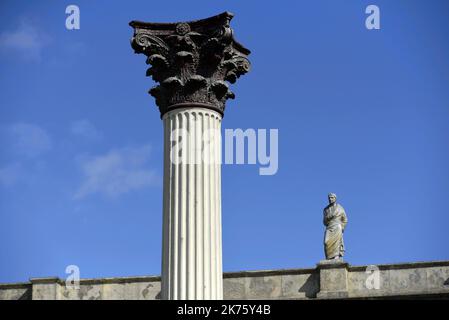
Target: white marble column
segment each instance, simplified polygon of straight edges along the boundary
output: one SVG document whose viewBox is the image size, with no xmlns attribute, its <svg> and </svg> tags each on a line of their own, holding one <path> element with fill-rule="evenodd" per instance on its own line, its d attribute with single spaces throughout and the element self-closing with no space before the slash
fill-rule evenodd
<svg viewBox="0 0 449 320">
<path fill-rule="evenodd" d="M 221 124 L 222 116 L 218 112 L 204 108 L 178 108 L 163 115 L 164 131 L 164 146 L 163 233 L 162 266 L 162 299 L 222 299 L 223 294 L 222 279 L 221 199 Z"/>
</svg>

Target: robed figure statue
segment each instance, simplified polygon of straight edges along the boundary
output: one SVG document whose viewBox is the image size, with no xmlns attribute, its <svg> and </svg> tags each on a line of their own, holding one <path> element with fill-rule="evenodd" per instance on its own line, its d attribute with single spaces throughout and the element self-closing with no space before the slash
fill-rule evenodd
<svg viewBox="0 0 449 320">
<path fill-rule="evenodd" d="M 343 239 L 343 234 L 345 227 L 347 223 L 347 219 L 346 214 L 344 209 L 341 205 L 336 202 L 337 198 L 333 192 L 328 195 L 329 205 L 324 208 L 323 213 L 323 222 L 326 227 L 324 238 L 325 255 L 327 260 L 335 259 L 339 259 L 343 257 L 345 250 Z"/>
</svg>

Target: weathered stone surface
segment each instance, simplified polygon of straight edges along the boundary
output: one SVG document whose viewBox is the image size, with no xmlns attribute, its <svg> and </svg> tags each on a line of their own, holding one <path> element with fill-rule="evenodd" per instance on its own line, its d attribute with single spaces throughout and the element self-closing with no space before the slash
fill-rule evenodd
<svg viewBox="0 0 449 320">
<path fill-rule="evenodd" d="M 60 282 L 59 278 L 53 277 L 47 278 L 34 278 L 30 279 L 32 286 L 32 291 L 31 295 L 33 300 L 48 300 L 46 299 L 55 300 L 60 299 Z"/>
<path fill-rule="evenodd" d="M 143 283 L 137 284 L 136 288 L 138 292 L 137 296 L 142 300 L 158 300 L 160 299 L 161 289 L 161 284 L 158 280 L 153 282 Z"/>
<path fill-rule="evenodd" d="M 269 299 L 281 296 L 281 277 L 277 276 L 267 276 L 265 277 L 251 277 L 248 279 L 247 286 L 246 291 L 247 289 L 246 299 Z"/>
<path fill-rule="evenodd" d="M 244 278 L 228 278 L 223 280 L 223 289 L 224 291 L 223 296 L 227 299 L 246 299 L 246 296 L 247 278 L 243 277 Z"/>
<path fill-rule="evenodd" d="M 319 290 L 319 275 L 314 272 L 312 273 L 285 275 L 281 275 L 282 289 L 282 298 L 314 298 Z"/>
<path fill-rule="evenodd" d="M 348 279 L 350 295 L 361 295 L 374 293 L 380 290 L 384 292 L 388 292 L 390 283 L 389 278 L 389 270 L 379 270 L 379 286 L 377 290 L 374 286 L 367 287 L 367 281 L 368 277 L 372 274 L 371 272 L 367 273 L 366 269 L 359 271 L 352 271 L 348 272 Z"/>
<path fill-rule="evenodd" d="M 389 292 L 412 291 L 416 291 L 420 289 L 426 287 L 426 279 L 427 275 L 425 269 L 394 269 L 389 271 Z"/>
<path fill-rule="evenodd" d="M 341 260 L 325 260 L 317 264 L 317 268 L 319 271 L 320 286 L 320 290 L 317 295 L 318 297 L 323 298 L 343 298 L 348 296 L 348 263 L 344 262 Z"/>
<path fill-rule="evenodd" d="M 426 270 L 427 278 L 427 282 L 426 284 L 427 288 L 431 289 L 435 289 L 445 287 L 449 288 L 449 268 L 445 267 L 434 267 L 432 268 L 427 268 Z"/>
<path fill-rule="evenodd" d="M 105 289 L 107 289 L 106 285 L 100 286 L 102 285 L 85 285 L 80 287 L 80 290 L 76 290 L 70 289 L 68 290 L 75 291 L 79 291 L 78 296 L 80 300 L 102 300 L 110 299 L 109 295 L 102 293 L 108 290 Z M 114 297 L 112 298 L 116 298 L 120 296 L 118 295 Z"/>
<path fill-rule="evenodd" d="M 0 300 L 31 300 L 32 297 L 31 286 L 29 283 L 19 283 L 15 284 L 6 284 L 0 285 Z"/>
<path fill-rule="evenodd" d="M 37 295 L 40 299 L 47 299 L 54 294 L 51 290 L 56 283 L 58 290 L 57 294 L 58 299 L 65 300 L 119 300 L 123 299 L 150 300 L 160 299 L 160 294 L 161 286 L 159 277 L 126 277 L 122 278 L 87 279 L 81 280 L 79 289 L 69 287 L 65 286 L 65 282 L 57 278 L 52 278 L 52 280 L 47 282 L 48 287 L 43 290 L 41 286 L 36 287 L 33 283 L 33 288 Z M 1 285 L 0 287 L 0 295 L 2 294 Z"/>
<path fill-rule="evenodd" d="M 449 261 L 430 262 L 378 265 L 380 285 L 378 289 L 374 288 L 370 289 L 366 286 L 366 281 L 370 274 L 366 272 L 368 266 L 349 266 L 346 262 L 334 263 L 319 263 L 315 269 L 300 269 L 234 272 L 224 274 L 224 299 L 348 299 L 424 298 L 449 299 Z M 0 284 L 0 299 L 5 300 L 28 299 L 43 299 L 47 300 L 60 299 L 76 300 L 81 299 L 131 299 L 135 300 L 144 299 L 149 300 L 160 299 L 160 278 L 153 276 L 133 277 L 94 279 L 81 279 L 79 291 L 66 288 L 64 281 L 57 278 L 47 278 L 31 279 L 29 283 L 9 284 Z M 344 280 L 344 270 L 347 274 L 347 289 L 343 290 Z"/>
</svg>

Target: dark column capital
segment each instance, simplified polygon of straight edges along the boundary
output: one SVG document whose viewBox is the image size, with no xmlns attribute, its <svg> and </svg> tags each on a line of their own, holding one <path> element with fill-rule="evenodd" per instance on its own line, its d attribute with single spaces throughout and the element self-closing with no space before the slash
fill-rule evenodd
<svg viewBox="0 0 449 320">
<path fill-rule="evenodd" d="M 243 74 L 249 71 L 250 65 L 248 58 L 250 51 L 244 47 L 234 39 L 232 30 L 229 25 L 233 15 L 227 12 L 205 19 L 187 22 L 173 23 L 151 23 L 135 21 L 129 22 L 134 31 L 131 44 L 136 53 L 143 53 L 148 57 L 146 62 L 152 66 L 147 70 L 147 75 L 160 84 L 150 89 L 149 93 L 154 97 L 162 115 L 171 110 L 186 106 L 199 106 L 215 110 L 222 114 L 224 113 L 225 103 L 228 98 L 234 99 L 234 94 L 230 91 L 228 82 L 233 83 Z"/>
</svg>

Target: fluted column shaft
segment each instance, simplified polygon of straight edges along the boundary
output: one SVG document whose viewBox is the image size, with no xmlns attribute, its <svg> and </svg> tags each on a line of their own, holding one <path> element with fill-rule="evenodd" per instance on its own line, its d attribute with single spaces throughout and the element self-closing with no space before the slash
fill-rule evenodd
<svg viewBox="0 0 449 320">
<path fill-rule="evenodd" d="M 222 299 L 223 294 L 222 279 L 221 204 L 221 124 L 222 116 L 218 112 L 204 108 L 193 107 L 176 109 L 163 115 L 164 131 L 164 165 L 163 222 L 162 277 L 162 299 Z"/>
</svg>

